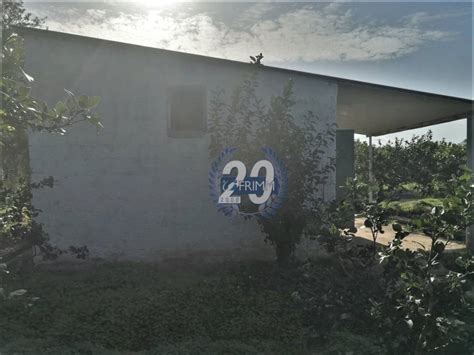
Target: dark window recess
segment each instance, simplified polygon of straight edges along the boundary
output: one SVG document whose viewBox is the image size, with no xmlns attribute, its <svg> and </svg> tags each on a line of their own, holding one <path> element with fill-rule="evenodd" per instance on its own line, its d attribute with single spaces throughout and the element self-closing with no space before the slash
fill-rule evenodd
<svg viewBox="0 0 474 355">
<path fill-rule="evenodd" d="M 184 138 L 189 137 L 201 137 L 206 131 L 206 110 L 207 102 L 205 88 L 197 86 L 193 86 L 191 87 L 183 87 L 173 88 L 171 91 L 169 103 L 169 111 L 168 134 L 172 137 L 180 137 Z"/>
</svg>

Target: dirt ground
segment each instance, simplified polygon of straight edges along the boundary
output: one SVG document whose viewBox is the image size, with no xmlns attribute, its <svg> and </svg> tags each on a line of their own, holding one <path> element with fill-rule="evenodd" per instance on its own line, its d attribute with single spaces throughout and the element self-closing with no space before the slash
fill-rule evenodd
<svg viewBox="0 0 474 355">
<path fill-rule="evenodd" d="M 428 250 L 430 248 L 431 240 L 430 238 L 422 234 L 413 233 L 406 237 L 403 241 L 403 245 L 404 247 L 412 250 L 416 250 L 424 247 Z M 369 228 L 364 227 L 364 218 L 358 218 L 354 221 L 358 231 L 356 235 L 362 238 L 367 240 L 372 241 L 372 235 Z M 384 230 L 385 234 L 378 234 L 377 242 L 383 245 L 388 245 L 393 239 L 395 233 L 390 225 Z M 464 244 L 457 241 L 450 241 L 445 249 L 452 250 L 456 250 L 466 248 Z"/>
</svg>

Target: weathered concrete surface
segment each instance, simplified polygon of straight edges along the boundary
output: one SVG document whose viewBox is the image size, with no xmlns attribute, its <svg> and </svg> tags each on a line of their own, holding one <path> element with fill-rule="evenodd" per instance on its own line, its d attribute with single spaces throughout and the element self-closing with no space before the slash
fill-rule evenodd
<svg viewBox="0 0 474 355">
<path fill-rule="evenodd" d="M 36 95 L 52 103 L 63 97 L 65 88 L 77 94 L 98 95 L 102 98 L 99 110 L 104 128 L 99 131 L 87 124 L 76 126 L 64 136 L 36 133 L 30 135 L 30 153 L 33 178 L 38 179 L 51 175 L 58 181 L 52 190 L 34 191 L 34 204 L 43 211 L 41 218 L 54 243 L 61 247 L 87 244 L 92 257 L 161 261 L 193 258 L 197 260 L 256 258 L 273 256 L 271 247 L 264 242 L 256 222 L 227 218 L 217 212 L 208 195 L 207 179 L 210 162 L 208 151 L 209 137 L 197 138 L 170 138 L 167 133 L 167 91 L 170 86 L 191 84 L 204 85 L 208 91 L 208 100 L 212 96 L 211 91 L 218 87 L 224 88 L 229 93 L 241 78 L 245 65 L 215 60 L 211 58 L 189 55 L 51 32 L 27 31 L 24 35 L 26 39 L 27 59 L 27 71 L 36 78 L 34 89 Z M 297 110 L 304 112 L 311 109 L 325 123 L 336 123 L 337 84 L 303 75 L 293 74 Z M 262 69 L 260 91 L 268 98 L 282 90 L 284 83 L 290 78 L 286 72 Z M 335 175 L 327 187 L 326 198 L 335 198 Z M 335 143 L 327 148 L 329 157 L 335 155 Z"/>
</svg>

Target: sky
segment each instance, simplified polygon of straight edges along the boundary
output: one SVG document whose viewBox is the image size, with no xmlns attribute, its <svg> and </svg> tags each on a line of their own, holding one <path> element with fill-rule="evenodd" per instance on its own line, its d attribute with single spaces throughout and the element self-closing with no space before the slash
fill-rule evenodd
<svg viewBox="0 0 474 355">
<path fill-rule="evenodd" d="M 66 32 L 149 46 L 247 62 L 249 55 L 264 53 L 263 63 L 267 65 L 310 72 L 471 99 L 473 99 L 472 2 L 258 2 L 203 2 L 149 1 L 143 0 L 134 2 L 80 2 L 74 1 L 49 2 L 37 1 L 25 2 L 26 9 L 39 17 L 47 17 L 46 26 L 51 30 Z M 378 137 L 383 143 L 394 137 L 409 138 L 414 134 L 421 134 L 432 128 L 434 138 L 460 142 L 466 138 L 466 121 L 461 120 L 450 123 Z"/>
</svg>

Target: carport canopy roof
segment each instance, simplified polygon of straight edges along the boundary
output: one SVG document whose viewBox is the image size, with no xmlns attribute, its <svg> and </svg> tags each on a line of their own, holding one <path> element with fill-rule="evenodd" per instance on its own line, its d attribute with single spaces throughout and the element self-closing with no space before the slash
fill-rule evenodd
<svg viewBox="0 0 474 355">
<path fill-rule="evenodd" d="M 337 120 L 339 129 L 353 129 L 356 133 L 371 136 L 375 136 L 452 121 L 469 117 L 474 109 L 472 100 L 410 90 L 337 78 L 338 84 Z"/>
</svg>

